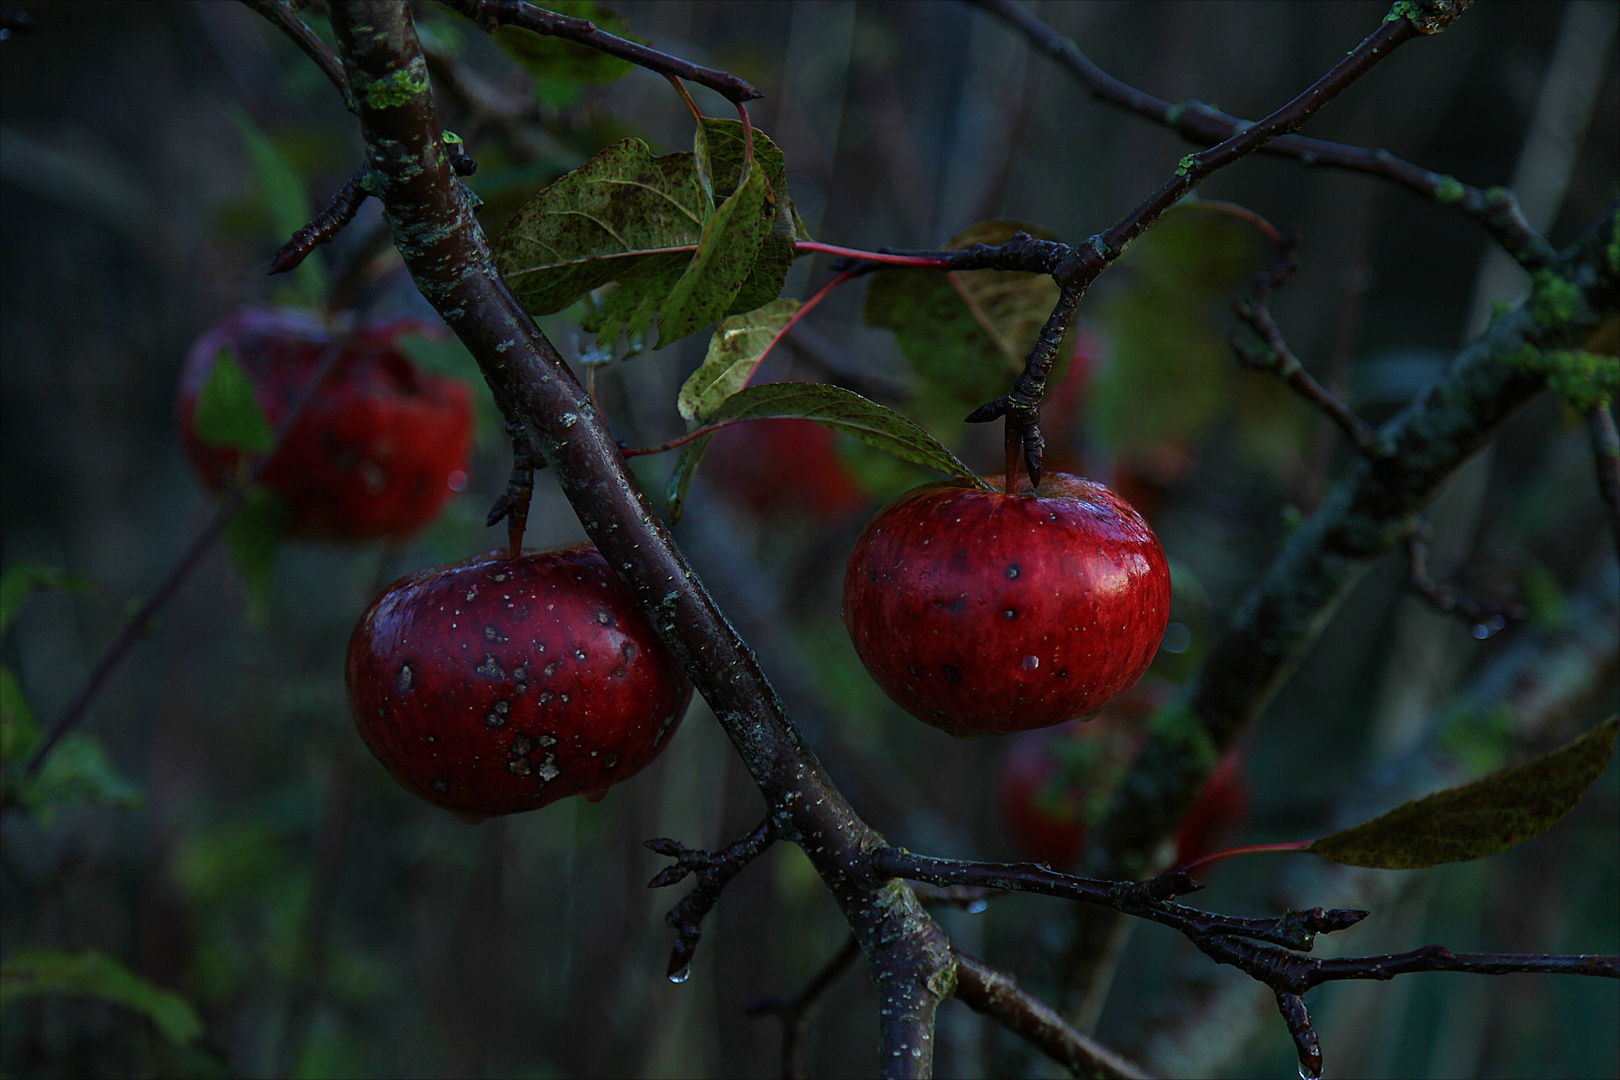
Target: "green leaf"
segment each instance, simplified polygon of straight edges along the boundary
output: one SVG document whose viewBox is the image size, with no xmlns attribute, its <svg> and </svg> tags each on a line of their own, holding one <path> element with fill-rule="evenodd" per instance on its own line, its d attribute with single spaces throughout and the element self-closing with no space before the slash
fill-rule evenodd
<svg viewBox="0 0 1620 1080">
<path fill-rule="evenodd" d="M 565 39 L 511 26 L 501 26 L 494 35 L 495 42 L 524 69 L 550 83 L 599 84 L 615 81 L 633 69 L 631 62 Z M 621 15 L 590 0 L 550 0 L 538 6 L 559 14 L 588 21 L 604 32 L 635 41 L 642 40 L 628 34 L 628 23 Z"/>
<path fill-rule="evenodd" d="M 20 684 L 8 666 L 0 665 L 0 766 L 18 761 L 31 752 L 40 737 L 30 708 L 22 692 Z"/>
<path fill-rule="evenodd" d="M 230 448 L 247 453 L 266 452 L 273 448 L 274 440 L 269 423 L 257 400 L 253 385 L 230 349 L 221 348 L 209 374 L 197 397 L 192 426 L 199 440 L 209 446 Z"/>
<path fill-rule="evenodd" d="M 33 590 L 39 588 L 81 591 L 88 587 L 88 579 L 54 568 L 31 562 L 20 562 L 10 565 L 0 576 L 0 636 L 8 630 L 22 605 Z"/>
<path fill-rule="evenodd" d="M 1006 392 L 1057 301 L 1060 290 L 1045 274 L 979 271 L 944 274 L 932 269 L 896 268 L 876 272 L 866 298 L 865 322 L 891 329 L 909 365 L 926 384 L 944 393 L 962 407 L 973 408 Z M 1049 230 L 1024 222 L 1001 220 L 981 222 L 954 236 L 944 247 L 957 250 L 978 243 L 1000 244 L 1020 230 L 1041 239 L 1056 239 Z M 1067 360 L 1067 350 L 1059 349 L 1060 363 Z"/>
<path fill-rule="evenodd" d="M 696 253 L 659 308 L 659 338 L 655 349 L 663 347 L 721 319 L 730 308 L 752 266 L 771 222 L 759 213 L 765 202 L 767 185 L 762 170 L 751 167 L 736 190 L 726 198 L 705 223 Z"/>
<path fill-rule="evenodd" d="M 692 331 L 719 318 L 760 307 L 779 295 L 802 229 L 786 195 L 785 164 L 780 150 L 761 132 L 754 132 L 755 168 L 743 176 L 741 124 L 736 121 L 705 120 L 701 142 L 707 147 L 714 195 L 727 197 L 717 210 L 703 188 L 694 152 L 654 156 L 643 141 L 632 139 L 613 145 L 540 192 L 509 221 L 492 245 L 497 265 L 519 302 L 535 316 L 548 315 L 568 307 L 583 294 L 617 281 L 618 288 L 599 298 L 596 313 L 582 324 L 608 342 L 622 332 L 634 340 L 645 336 L 655 315 Z M 674 340 L 673 331 L 661 329 L 660 346 Z"/>
<path fill-rule="evenodd" d="M 823 384 L 789 382 L 747 387 L 730 396 L 710 417 L 709 423 L 737 420 L 775 418 L 808 419 L 844 433 L 903 460 L 985 485 L 973 472 L 924 429 L 902 415 L 844 389 Z M 706 434 L 685 445 L 666 488 L 668 503 L 666 514 L 671 524 L 680 518 L 686 493 L 711 436 Z"/>
<path fill-rule="evenodd" d="M 284 502 L 272 493 L 255 488 L 226 528 L 225 539 L 247 594 L 250 617 L 255 621 L 263 620 L 267 612 L 273 571 L 277 550 L 286 530 L 287 510 Z"/>
<path fill-rule="evenodd" d="M 677 407 L 690 429 L 700 426 L 732 395 L 742 388 L 759 363 L 766 349 L 799 309 L 799 301 L 781 298 L 757 310 L 728 317 L 715 329 L 704 362 L 683 385 L 677 397 Z"/>
<path fill-rule="evenodd" d="M 1230 300 L 1248 285 L 1260 257 L 1259 234 L 1251 223 L 1218 206 L 1189 202 L 1171 209 L 1124 254 L 1103 281 L 1107 283 L 1099 314 L 1107 345 L 1105 357 L 1088 393 L 1086 405 L 1088 429 L 1115 455 L 1142 460 L 1169 442 L 1191 447 L 1231 401 L 1238 370 L 1227 344 Z"/>
<path fill-rule="evenodd" d="M 312 219 L 313 209 L 304 181 L 289 158 L 252 118 L 240 108 L 228 106 L 226 110 L 247 149 L 279 243 L 284 242 Z M 293 273 L 296 284 L 296 299 L 305 306 L 317 307 L 325 297 L 327 282 L 324 262 L 318 258 L 306 258 Z"/>
<path fill-rule="evenodd" d="M 0 967 L 0 1009 L 16 1000 L 46 992 L 94 998 L 116 1004 L 147 1017 L 170 1041 L 181 1047 L 189 1046 L 203 1034 L 204 1026 L 192 1007 L 181 997 L 133 973 L 116 960 L 94 949 L 76 952 L 30 948 L 16 950 Z"/>
<path fill-rule="evenodd" d="M 84 804 L 104 804 L 128 809 L 139 806 L 142 800 L 139 789 L 121 776 L 111 762 L 101 741 L 92 735 L 75 733 L 63 737 L 54 747 L 34 777 L 18 781 L 13 793 L 18 802 L 30 808 L 47 822 L 52 811 L 61 806 Z"/>
<path fill-rule="evenodd" d="M 1388 869 L 1415 869 L 1443 863 L 1476 859 L 1499 853 L 1548 830 L 1570 812 L 1607 765 L 1620 729 L 1620 716 L 1613 716 L 1565 746 L 1522 765 L 1497 772 L 1478 781 L 1409 802 L 1369 822 L 1315 841 L 1307 850 L 1323 858 L 1343 864 Z"/>
</svg>

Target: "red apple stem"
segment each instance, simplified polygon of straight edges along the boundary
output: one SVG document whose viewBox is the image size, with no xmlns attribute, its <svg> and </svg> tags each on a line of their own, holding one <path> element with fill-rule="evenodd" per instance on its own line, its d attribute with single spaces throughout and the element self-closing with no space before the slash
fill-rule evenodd
<svg viewBox="0 0 1620 1080">
<path fill-rule="evenodd" d="M 744 142 L 744 156 L 741 176 L 746 177 L 754 159 L 753 127 L 745 102 L 737 99 L 734 104 L 739 115 L 743 130 Z"/>
<path fill-rule="evenodd" d="M 687 90 L 682 80 L 674 74 L 669 72 L 663 72 L 665 77 L 680 96 L 696 123 L 701 125 L 705 117 L 698 108 Z"/>
<path fill-rule="evenodd" d="M 829 254 L 870 263 L 938 269 L 950 269 L 951 259 L 937 255 L 916 255 L 900 254 L 878 251 L 865 251 L 812 241 L 798 241 L 795 246 L 797 251 Z"/>
<path fill-rule="evenodd" d="M 1253 854 L 1307 852 L 1315 840 L 1305 840 L 1296 842 L 1262 845 L 1253 845 L 1224 850 L 1209 854 L 1177 867 L 1178 871 L 1185 873 L 1238 856 Z"/>
</svg>

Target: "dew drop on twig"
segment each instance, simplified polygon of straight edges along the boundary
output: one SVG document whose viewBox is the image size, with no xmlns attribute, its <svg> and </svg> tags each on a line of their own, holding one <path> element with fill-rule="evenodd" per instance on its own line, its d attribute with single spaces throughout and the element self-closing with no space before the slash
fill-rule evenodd
<svg viewBox="0 0 1620 1080">
<path fill-rule="evenodd" d="M 988 908 L 988 904 L 985 900 L 979 899 L 971 901 L 964 905 L 964 910 L 969 914 L 979 914 L 984 912 Z"/>
<path fill-rule="evenodd" d="M 690 977 L 690 966 L 684 966 L 674 972 L 670 973 L 668 977 L 670 982 L 676 984 L 681 984 L 687 981 Z"/>
</svg>

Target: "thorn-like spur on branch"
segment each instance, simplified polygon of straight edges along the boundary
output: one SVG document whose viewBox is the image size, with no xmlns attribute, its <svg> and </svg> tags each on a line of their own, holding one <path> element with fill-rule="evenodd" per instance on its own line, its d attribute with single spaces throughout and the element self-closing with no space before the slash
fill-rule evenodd
<svg viewBox="0 0 1620 1080">
<path fill-rule="evenodd" d="M 306 225 L 300 229 L 274 254 L 269 263 L 268 274 L 273 275 L 290 272 L 302 263 L 318 246 L 330 242 L 353 218 L 369 193 L 363 187 L 366 170 L 362 167 L 349 177 L 334 195 L 330 203 Z"/>
<path fill-rule="evenodd" d="M 348 111 L 354 112 L 355 108 L 349 82 L 340 61 L 326 46 L 319 36 L 296 16 L 296 8 L 286 0 L 241 0 L 245 5 L 276 25 L 318 66 L 339 92 Z"/>
<path fill-rule="evenodd" d="M 1073 1027 L 1060 1013 L 1021 987 L 1012 976 L 992 968 L 973 958 L 956 952 L 957 983 L 955 997 L 973 1010 L 996 1020 L 1078 1076 L 1110 1078 L 1114 1080 L 1147 1080 L 1149 1074 Z"/>
<path fill-rule="evenodd" d="M 1297 236 L 1291 229 L 1280 244 L 1280 259 L 1275 267 L 1258 272 L 1255 277 L 1253 297 L 1233 300 L 1233 310 L 1263 343 L 1264 349 L 1256 349 L 1234 336 L 1229 342 L 1240 363 L 1250 368 L 1272 372 L 1300 395 L 1320 408 L 1344 433 L 1361 453 L 1372 459 L 1384 458 L 1390 450 L 1379 439 L 1374 429 L 1308 373 L 1288 345 L 1268 306 L 1271 295 L 1297 271 L 1299 264 L 1294 254 Z"/>
<path fill-rule="evenodd" d="M 772 818 L 766 817 L 751 833 L 718 852 L 690 849 L 670 839 L 660 838 L 646 841 L 647 848 L 677 861 L 652 878 L 648 888 L 658 888 L 675 884 L 690 874 L 696 877 L 696 885 L 666 916 L 666 922 L 677 931 L 677 940 L 672 950 L 667 973 L 672 980 L 682 981 L 701 937 L 701 922 L 717 901 L 726 884 L 774 841 L 776 832 Z"/>
<path fill-rule="evenodd" d="M 1457 207 L 1480 223 L 1507 253 L 1527 269 L 1538 269 L 1552 258 L 1553 248 L 1526 220 L 1513 192 L 1497 187 L 1482 190 L 1395 157 L 1384 150 L 1372 150 L 1289 133 L 1265 145 L 1261 152 L 1292 158 L 1308 166 L 1336 168 L 1378 176 L 1432 201 Z M 1015 0 L 977 0 L 980 5 L 1024 34 L 1034 46 L 1068 70 L 1097 99 L 1175 129 L 1185 139 L 1209 147 L 1249 127 L 1248 122 L 1195 100 L 1174 104 L 1133 88 L 1102 71 L 1071 40 L 1060 35 Z M 1454 5 L 1454 13 L 1466 5 Z"/>
<path fill-rule="evenodd" d="M 1459 616 L 1473 625 L 1476 637 L 1490 637 L 1511 622 L 1520 622 L 1528 618 L 1529 612 L 1523 605 L 1511 601 L 1499 602 L 1476 599 L 1455 589 L 1441 585 L 1432 578 L 1428 564 L 1428 528 L 1419 522 L 1407 537 L 1408 563 L 1407 587 L 1440 612 Z"/>
<path fill-rule="evenodd" d="M 1617 548 L 1620 552 L 1620 436 L 1609 404 L 1599 403 L 1590 409 L 1587 416 L 1600 492 L 1607 506 Z"/>
<path fill-rule="evenodd" d="M 963 885 L 1046 895 L 1099 906 L 1165 925 L 1192 939 L 1213 935 L 1249 939 L 1288 949 L 1310 950 L 1316 935 L 1345 929 L 1364 918 L 1367 912 L 1314 909 L 1287 913 L 1275 919 L 1248 919 L 1224 916 L 1169 902 L 1172 898 L 1203 889 L 1203 885 L 1178 870 L 1144 882 L 1095 880 L 1057 872 L 1042 864 L 977 863 L 935 858 L 888 846 L 875 849 L 870 856 L 870 874 L 881 879 L 898 878 L 944 886 Z"/>
<path fill-rule="evenodd" d="M 807 1075 L 804 1049 L 810 1016 L 822 997 L 854 963 L 861 954 L 858 940 L 852 935 L 844 945 L 799 992 L 788 998 L 757 999 L 744 1008 L 745 1016 L 775 1015 L 782 1021 L 784 1030 L 781 1054 L 783 1080 L 797 1080 Z"/>
<path fill-rule="evenodd" d="M 504 518 L 508 521 L 508 552 L 514 558 L 520 554 L 534 487 L 534 472 L 546 464 L 530 429 L 525 424 L 508 422 L 507 428 L 513 444 L 513 464 L 507 487 L 491 508 L 486 519 L 486 527 L 492 527 Z"/>
<path fill-rule="evenodd" d="M 744 80 L 721 70 L 706 68 L 602 31 L 587 20 L 554 13 L 520 0 L 443 0 L 448 6 L 473 20 L 481 29 L 491 33 L 501 26 L 515 26 L 545 35 L 563 38 L 662 74 L 675 76 L 707 87 L 736 103 L 763 97 L 763 93 Z"/>
</svg>

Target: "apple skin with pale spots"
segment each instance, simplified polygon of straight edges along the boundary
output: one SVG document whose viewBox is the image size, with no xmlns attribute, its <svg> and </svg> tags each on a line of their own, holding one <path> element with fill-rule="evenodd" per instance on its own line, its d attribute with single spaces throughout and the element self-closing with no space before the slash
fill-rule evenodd
<svg viewBox="0 0 1620 1080">
<path fill-rule="evenodd" d="M 961 480 L 925 485 L 901 497 L 871 521 L 857 541 L 846 570 L 842 615 L 857 654 L 879 686 L 908 713 L 955 736 L 970 737 L 1048 727 L 1094 713 L 1137 682 L 1157 652 L 1169 615 L 1170 575 L 1162 548 L 1142 517 L 1110 488 L 1081 477 L 1060 473 L 1047 475 L 1038 489 L 1011 494 L 972 486 Z"/>
<path fill-rule="evenodd" d="M 356 543 L 386 537 L 409 538 L 433 519 L 450 497 L 465 486 L 472 431 L 472 393 L 462 381 L 418 370 L 397 344 L 407 334 L 444 337 L 444 327 L 405 317 L 365 323 L 345 334 L 295 309 L 250 306 L 240 309 L 201 335 L 188 353 L 177 394 L 175 418 L 183 449 L 206 487 L 217 492 L 235 481 L 245 455 L 233 448 L 209 445 L 197 436 L 193 422 L 198 398 L 222 350 L 233 355 L 254 387 L 255 400 L 274 431 L 322 363 L 328 347 L 340 350 L 329 374 L 266 464 L 258 482 L 286 504 L 288 536 L 306 539 Z"/>
<path fill-rule="evenodd" d="M 347 650 L 346 679 L 353 722 L 369 748 L 403 787 L 424 799 L 471 819 L 532 810 L 576 793 L 595 799 L 651 762 L 670 740 L 692 697 L 693 686 L 594 546 L 585 544 L 512 556 L 494 552 L 413 574 L 391 585 L 360 619 Z"/>
</svg>

